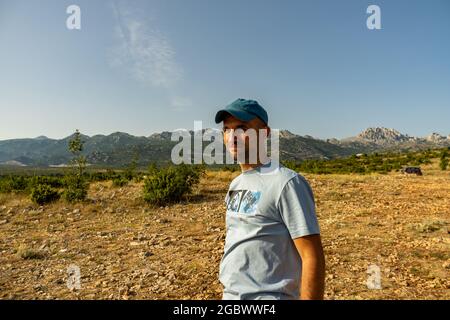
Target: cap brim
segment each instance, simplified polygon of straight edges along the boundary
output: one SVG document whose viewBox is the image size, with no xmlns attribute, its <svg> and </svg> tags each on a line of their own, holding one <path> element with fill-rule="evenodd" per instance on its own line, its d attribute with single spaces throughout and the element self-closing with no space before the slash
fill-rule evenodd
<svg viewBox="0 0 450 320">
<path fill-rule="evenodd" d="M 222 122 L 226 117 L 230 115 L 242 121 L 249 121 L 257 117 L 257 116 L 244 111 L 238 110 L 219 110 L 216 114 L 215 118 L 215 122 L 218 123 Z"/>
</svg>

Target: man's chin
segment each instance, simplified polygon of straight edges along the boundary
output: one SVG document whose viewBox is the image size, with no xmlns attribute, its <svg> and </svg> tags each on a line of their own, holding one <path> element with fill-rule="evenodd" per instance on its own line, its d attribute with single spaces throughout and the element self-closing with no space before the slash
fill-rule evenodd
<svg viewBox="0 0 450 320">
<path fill-rule="evenodd" d="M 229 148 L 231 149 L 228 149 L 229 154 L 230 154 L 232 159 L 235 161 L 239 160 L 238 159 L 238 154 L 239 154 L 238 150 L 234 148 Z"/>
</svg>

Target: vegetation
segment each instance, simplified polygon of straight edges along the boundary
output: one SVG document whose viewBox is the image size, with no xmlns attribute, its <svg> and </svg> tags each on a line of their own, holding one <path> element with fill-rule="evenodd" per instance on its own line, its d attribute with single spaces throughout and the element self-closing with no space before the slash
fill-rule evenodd
<svg viewBox="0 0 450 320">
<path fill-rule="evenodd" d="M 119 176 L 112 179 L 112 185 L 115 187 L 122 187 L 126 185 L 127 185 L 129 180 L 123 177 Z"/>
<path fill-rule="evenodd" d="M 49 185 L 47 184 L 39 184 L 35 186 L 34 186 L 31 191 L 31 200 L 35 203 L 42 205 L 58 200 L 60 197 L 60 195 L 57 190 L 56 190 Z"/>
<path fill-rule="evenodd" d="M 86 169 L 86 159 L 81 154 L 84 146 L 78 129 L 68 146 L 74 156 L 73 165 L 68 172 L 64 172 L 60 169 L 48 168 L 35 169 L 31 172 L 26 169 L 15 172 L 7 171 L 0 175 L 0 193 L 24 193 L 30 195 L 33 202 L 41 204 L 54 201 L 61 196 L 69 202 L 82 201 L 87 197 L 89 183 L 97 181 L 112 181 L 113 187 L 123 187 L 131 181 L 140 182 L 144 180 L 144 197 L 147 202 L 159 205 L 179 201 L 189 194 L 198 182 L 201 174 L 204 170 L 203 166 L 184 165 L 176 166 L 158 167 L 155 163 L 151 163 L 145 171 L 137 168 L 138 158 L 136 154 L 124 170 L 103 169 L 95 171 Z M 329 160 L 307 160 L 300 162 L 286 161 L 282 163 L 292 169 L 299 172 L 321 174 L 337 173 L 342 174 L 356 174 L 387 173 L 408 166 L 418 166 L 429 163 L 434 159 L 438 161 L 440 169 L 447 170 L 449 165 L 449 148 L 427 150 L 419 152 L 358 154 L 348 157 Z M 217 168 L 213 166 L 211 170 L 218 169 L 227 172 L 239 171 L 239 165 L 224 165 Z"/>
<path fill-rule="evenodd" d="M 84 176 L 84 172 L 86 165 L 86 157 L 82 155 L 83 147 L 83 141 L 81 141 L 81 135 L 78 129 L 77 129 L 74 135 L 74 138 L 69 141 L 69 150 L 74 156 L 72 161 L 73 167 L 73 171 L 66 176 L 65 190 L 63 194 L 64 198 L 69 202 L 84 201 L 86 198 L 89 185 Z"/>
<path fill-rule="evenodd" d="M 154 166 L 149 167 L 149 176 L 144 181 L 144 186 L 143 190 L 144 196 L 144 200 L 153 205 L 164 205 L 170 203 L 177 202 L 181 200 L 192 191 L 193 187 L 199 183 L 200 178 L 204 171 L 204 166 L 198 166 L 181 164 L 177 166 L 170 166 L 156 170 Z"/>
<path fill-rule="evenodd" d="M 65 189 L 63 193 L 63 196 L 65 200 L 72 203 L 79 201 L 84 201 L 87 197 L 87 192 L 89 187 L 89 183 L 87 182 L 85 178 L 74 175 L 68 175 L 65 179 Z"/>
<path fill-rule="evenodd" d="M 25 191 L 28 187 L 28 179 L 22 176 L 8 175 L 10 176 L 3 177 L 0 181 L 0 193 L 21 192 Z"/>
<path fill-rule="evenodd" d="M 235 164 L 231 165 L 225 165 L 221 168 L 223 171 L 227 171 L 232 172 L 239 171 L 240 169 L 239 165 Z"/>
<path fill-rule="evenodd" d="M 134 178 L 136 177 L 136 169 L 139 158 L 139 154 L 137 153 L 136 152 L 130 164 L 128 165 L 123 173 L 123 177 L 128 181 L 130 181 Z"/>
<path fill-rule="evenodd" d="M 395 153 L 378 153 L 353 155 L 349 157 L 329 160 L 306 160 L 298 163 L 290 161 L 283 162 L 284 165 L 296 171 L 308 173 L 323 174 L 329 174 L 333 173 L 346 174 L 352 173 L 361 174 L 379 173 L 384 174 L 395 170 L 399 170 L 405 166 L 418 166 L 431 163 L 431 159 L 439 157 L 439 154 L 443 154 L 445 150 L 437 149 L 439 150 L 428 150 L 421 152 Z"/>
<path fill-rule="evenodd" d="M 43 251 L 30 248 L 25 245 L 21 245 L 17 250 L 16 253 L 19 257 L 25 260 L 30 259 L 43 259 L 46 257 L 46 253 Z"/>
<path fill-rule="evenodd" d="M 43 184 L 48 185 L 56 189 L 65 189 L 77 184 L 82 180 L 87 184 L 91 182 L 104 181 L 113 181 L 113 185 L 121 185 L 125 184 L 130 180 L 141 181 L 146 172 L 141 172 L 135 171 L 132 175 L 132 180 L 126 177 L 130 177 L 129 173 L 124 173 L 124 171 L 108 169 L 107 170 L 91 172 L 83 172 L 83 179 L 76 179 L 76 174 L 63 173 L 60 168 L 58 172 L 47 172 L 44 170 L 37 170 L 31 175 L 25 170 L 7 174 L 7 175 L 0 176 L 0 193 L 23 193 L 30 194 L 34 187 Z M 114 181 L 121 181 L 118 183 L 114 183 Z"/>
<path fill-rule="evenodd" d="M 448 155 L 448 149 L 443 149 L 445 150 L 442 150 L 440 158 L 440 167 L 443 171 L 447 170 L 448 164 L 449 164 Z"/>
</svg>

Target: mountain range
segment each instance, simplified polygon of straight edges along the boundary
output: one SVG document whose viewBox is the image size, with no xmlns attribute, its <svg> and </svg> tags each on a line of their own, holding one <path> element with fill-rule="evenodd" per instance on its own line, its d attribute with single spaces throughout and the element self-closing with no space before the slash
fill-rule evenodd
<svg viewBox="0 0 450 320">
<path fill-rule="evenodd" d="M 450 135 L 444 136 L 437 133 L 433 133 L 426 137 L 415 137 L 403 134 L 394 129 L 379 127 L 373 127 L 366 129 L 357 135 L 352 137 L 341 139 L 320 139 L 307 135 L 303 136 L 295 134 L 287 130 L 280 130 L 280 156 L 282 160 L 329 159 L 348 156 L 353 154 L 392 151 L 406 151 L 421 150 L 432 148 L 450 147 Z M 138 165 L 145 166 L 151 162 L 164 163 L 170 162 L 171 150 L 178 142 L 171 141 L 172 132 L 165 131 L 147 136 L 135 136 L 122 132 L 117 132 L 107 135 L 81 136 L 84 146 L 83 153 L 90 165 L 105 167 L 120 167 L 129 164 L 133 159 L 137 159 Z M 45 136 L 39 136 L 35 138 L 0 140 L 0 165 L 52 167 L 67 166 L 72 156 L 68 150 L 68 144 L 73 135 L 60 139 L 52 139 Z M 204 141 L 203 147 L 207 146 L 210 142 Z M 218 130 L 216 129 L 204 129 L 203 133 L 207 130 Z M 190 131 L 191 137 L 194 132 Z"/>
</svg>

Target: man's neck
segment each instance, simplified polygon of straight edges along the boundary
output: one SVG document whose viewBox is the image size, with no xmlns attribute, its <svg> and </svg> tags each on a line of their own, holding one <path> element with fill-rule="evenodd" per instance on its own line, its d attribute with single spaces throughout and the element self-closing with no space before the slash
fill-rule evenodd
<svg viewBox="0 0 450 320">
<path fill-rule="evenodd" d="M 258 159 L 258 162 L 254 164 L 246 163 L 239 163 L 240 167 L 241 167 L 241 171 L 243 172 L 255 169 L 265 164 L 263 163 L 261 163 Z"/>
</svg>

